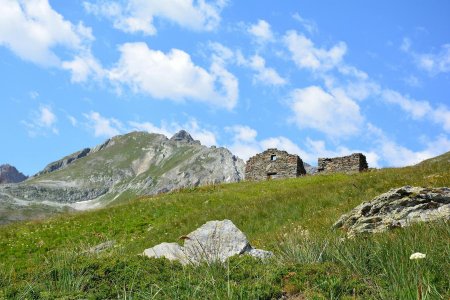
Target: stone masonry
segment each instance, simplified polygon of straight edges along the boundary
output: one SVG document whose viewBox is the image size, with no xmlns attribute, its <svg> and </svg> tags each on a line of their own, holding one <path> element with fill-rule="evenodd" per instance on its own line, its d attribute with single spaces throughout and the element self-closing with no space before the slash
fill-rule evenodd
<svg viewBox="0 0 450 300">
<path fill-rule="evenodd" d="M 330 158 L 318 158 L 318 172 L 328 173 L 345 172 L 343 173 L 352 172 L 360 172 L 368 169 L 368 165 L 365 156 L 361 153 L 354 153 L 349 156 Z"/>
<path fill-rule="evenodd" d="M 298 155 L 293 155 L 283 151 L 273 148 L 272 148 L 250 158 L 246 163 L 245 176 L 245 180 L 251 180 L 258 181 L 279 178 L 294 178 L 306 174 L 303 162 Z"/>
</svg>

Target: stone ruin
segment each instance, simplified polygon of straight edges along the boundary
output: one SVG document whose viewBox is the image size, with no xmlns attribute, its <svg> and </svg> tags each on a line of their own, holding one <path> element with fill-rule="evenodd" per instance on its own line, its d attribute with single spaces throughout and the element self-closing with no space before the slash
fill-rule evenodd
<svg viewBox="0 0 450 300">
<path fill-rule="evenodd" d="M 245 179 L 256 181 L 280 178 L 294 178 L 306 174 L 303 162 L 298 155 L 293 155 L 275 148 L 271 148 L 263 152 L 252 157 L 247 161 L 245 171 Z"/>
<path fill-rule="evenodd" d="M 364 171 L 368 169 L 368 165 L 365 156 L 361 153 L 354 153 L 349 156 L 330 158 L 318 158 L 318 173 L 333 173 L 342 172 L 346 173 L 353 172 L 359 172 Z"/>
</svg>

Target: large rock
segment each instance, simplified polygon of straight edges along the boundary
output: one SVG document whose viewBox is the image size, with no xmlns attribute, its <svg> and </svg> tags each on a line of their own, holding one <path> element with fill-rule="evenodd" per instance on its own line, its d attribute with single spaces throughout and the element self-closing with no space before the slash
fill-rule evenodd
<svg viewBox="0 0 450 300">
<path fill-rule="evenodd" d="M 247 251 L 248 248 L 251 248 L 249 243 L 244 233 L 237 228 L 230 220 L 225 220 L 221 221 L 209 221 L 186 236 L 184 246 L 186 254 L 193 260 L 198 261 L 204 260 L 211 261 L 224 261 L 229 257 L 236 255 L 242 254 Z"/>
<path fill-rule="evenodd" d="M 176 243 L 163 243 L 148 249 L 144 250 L 143 255 L 157 258 L 164 257 L 170 260 L 176 260 L 183 264 L 206 262 L 210 263 L 215 262 L 223 262 L 230 257 L 237 255 L 247 254 L 261 259 L 265 259 L 273 256 L 273 252 L 252 248 L 244 233 L 237 228 L 230 220 L 225 220 L 221 221 L 209 221 L 194 231 L 183 237 L 184 241 L 184 248 Z"/>
<path fill-rule="evenodd" d="M 352 236 L 359 233 L 369 233 L 382 232 L 392 228 L 404 227 L 419 222 L 426 222 L 438 220 L 450 220 L 450 188 L 446 187 L 438 188 L 428 188 L 406 186 L 393 189 L 375 198 L 369 202 L 365 202 L 355 208 L 347 214 L 343 215 L 339 219 L 333 226 L 335 228 L 341 228 L 347 231 L 348 235 Z"/>
</svg>

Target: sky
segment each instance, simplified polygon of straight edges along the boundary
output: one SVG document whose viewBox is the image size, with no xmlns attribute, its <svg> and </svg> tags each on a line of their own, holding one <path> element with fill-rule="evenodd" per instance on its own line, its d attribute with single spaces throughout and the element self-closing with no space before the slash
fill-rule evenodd
<svg viewBox="0 0 450 300">
<path fill-rule="evenodd" d="M 414 164 L 450 150 L 450 2 L 446 0 L 347 1 L 185 0 L 97 0 L 75 1 L 31 0 L 0 0 L 0 102 L 0 163 L 10 163 L 29 176 L 36 173 L 50 162 L 86 147 L 92 147 L 113 136 L 137 130 L 164 134 L 169 137 L 182 128 L 205 145 L 226 147 L 244 160 L 259 152 L 274 147 L 298 154 L 307 163 L 317 166 L 317 158 L 341 156 L 362 151 L 367 157 L 370 167 L 396 167 Z"/>
</svg>

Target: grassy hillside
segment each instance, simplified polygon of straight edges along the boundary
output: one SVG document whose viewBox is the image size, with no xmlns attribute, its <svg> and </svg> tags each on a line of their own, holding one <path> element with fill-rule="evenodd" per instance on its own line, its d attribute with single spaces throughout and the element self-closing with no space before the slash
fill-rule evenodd
<svg viewBox="0 0 450 300">
<path fill-rule="evenodd" d="M 154 197 L 137 199 L 125 204 L 89 212 L 63 215 L 44 221 L 15 224 L 0 227 L 0 299 L 113 299 L 275 299 L 285 295 L 294 299 L 416 299 L 418 282 L 420 277 L 424 299 L 450 299 L 450 224 L 444 222 L 413 227 L 372 236 L 365 236 L 350 240 L 343 239 L 344 233 L 329 229 L 339 216 L 364 201 L 369 200 L 391 188 L 406 185 L 433 187 L 450 185 L 450 152 L 413 167 L 397 169 L 386 169 L 351 175 L 324 175 L 256 183 L 248 182 L 213 186 L 184 190 Z M 267 263 L 248 257 L 233 258 L 225 265 L 203 265 L 199 267 L 186 267 L 160 259 L 148 259 L 138 255 L 145 249 L 164 241 L 177 241 L 178 237 L 192 231 L 207 221 L 226 218 L 233 221 L 248 237 L 254 247 L 275 251 L 275 258 Z M 116 240 L 115 247 L 99 254 L 88 254 L 86 249 L 108 240 Z M 417 264 L 409 260 L 409 255 L 415 252 L 427 253 L 427 258 Z"/>
</svg>

